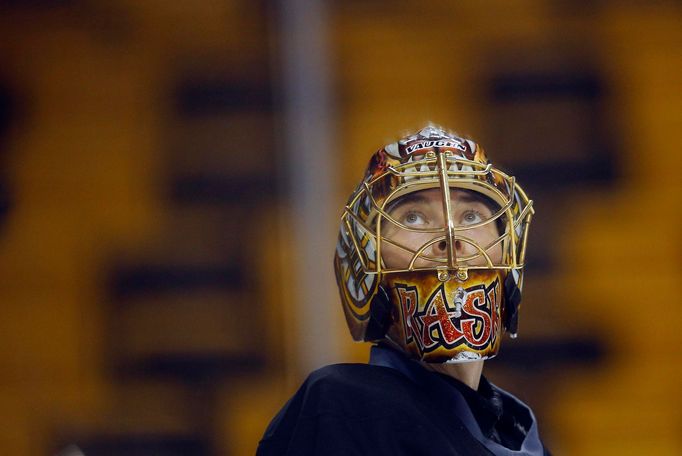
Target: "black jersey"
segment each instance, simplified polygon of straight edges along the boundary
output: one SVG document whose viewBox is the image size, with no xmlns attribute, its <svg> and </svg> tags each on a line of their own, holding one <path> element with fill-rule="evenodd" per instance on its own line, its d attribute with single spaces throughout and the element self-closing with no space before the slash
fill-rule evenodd
<svg viewBox="0 0 682 456">
<path fill-rule="evenodd" d="M 272 421 L 258 447 L 257 456 L 284 455 L 481 455 L 546 455 L 537 434 L 537 426 L 531 411 L 517 399 L 493 386 L 502 395 L 506 417 L 513 415 L 522 433 L 517 448 L 508 448 L 486 435 L 478 424 L 464 395 L 455 387 L 440 375 L 426 370 L 422 366 L 387 348 L 373 347 L 371 364 L 341 364 L 324 367 L 312 373 L 297 392 Z"/>
</svg>

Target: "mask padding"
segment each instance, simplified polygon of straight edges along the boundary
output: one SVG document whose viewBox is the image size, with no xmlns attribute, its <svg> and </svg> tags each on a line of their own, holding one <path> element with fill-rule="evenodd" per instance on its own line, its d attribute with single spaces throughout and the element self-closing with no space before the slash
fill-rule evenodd
<svg viewBox="0 0 682 456">
<path fill-rule="evenodd" d="M 517 334 L 518 326 L 518 312 L 521 299 L 521 293 L 514 279 L 513 274 L 509 271 L 504 283 L 504 312 L 503 321 L 506 331 L 510 333 L 513 337 Z"/>
<path fill-rule="evenodd" d="M 391 323 L 390 313 L 391 309 L 389 297 L 383 286 L 379 286 L 377 291 L 370 304 L 370 315 L 364 339 L 367 341 L 373 341 L 381 339 L 384 337 Z"/>
</svg>

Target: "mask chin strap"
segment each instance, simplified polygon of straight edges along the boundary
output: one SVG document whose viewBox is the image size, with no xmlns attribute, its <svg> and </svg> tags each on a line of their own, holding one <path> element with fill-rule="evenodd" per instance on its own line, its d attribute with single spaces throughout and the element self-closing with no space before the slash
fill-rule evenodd
<svg viewBox="0 0 682 456">
<path fill-rule="evenodd" d="M 365 341 L 373 341 L 383 339 L 390 325 L 391 321 L 390 313 L 391 311 L 390 300 L 388 294 L 383 286 L 379 286 L 377 292 L 370 302 L 369 319 L 364 337 Z"/>
<path fill-rule="evenodd" d="M 514 279 L 512 272 L 509 271 L 504 282 L 504 313 L 503 322 L 506 330 L 510 335 L 511 338 L 516 338 L 518 329 L 518 312 L 521 300 L 521 293 Z"/>
</svg>

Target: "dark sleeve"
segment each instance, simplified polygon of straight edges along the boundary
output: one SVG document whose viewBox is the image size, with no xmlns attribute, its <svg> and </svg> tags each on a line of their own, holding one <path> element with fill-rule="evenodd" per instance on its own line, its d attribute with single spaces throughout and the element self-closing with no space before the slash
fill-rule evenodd
<svg viewBox="0 0 682 456">
<path fill-rule="evenodd" d="M 280 422 L 288 429 L 285 433 L 282 428 L 277 429 L 272 435 L 265 437 L 260 441 L 256 456 L 293 455 L 299 456 L 346 455 L 351 456 L 369 454 L 362 448 L 370 442 L 358 442 L 358 437 L 353 431 L 352 426 L 347 426 L 346 420 L 327 415 L 299 417 L 290 427 L 288 421 Z"/>
<path fill-rule="evenodd" d="M 297 392 L 284 406 L 273 419 L 266 430 L 263 437 L 259 443 L 257 451 L 257 456 L 281 455 L 290 454 L 314 454 L 309 451 L 305 453 L 299 453 L 302 449 L 291 448 L 292 440 L 296 435 L 306 434 L 311 435 L 310 433 L 315 426 L 307 420 L 300 419 L 305 391 L 305 383 Z"/>
<path fill-rule="evenodd" d="M 355 420 L 343 415 L 338 416 L 325 412 L 314 415 L 300 414 L 293 412 L 297 405 L 295 396 L 273 421 L 258 447 L 257 456 L 291 455 L 302 456 L 344 456 L 389 455 L 394 456 L 424 454 L 435 454 L 431 452 L 424 453 L 423 442 L 429 438 L 428 428 L 390 415 Z"/>
<path fill-rule="evenodd" d="M 365 456 L 460 455 L 474 456 L 490 453 L 466 431 L 463 424 L 455 422 L 456 417 L 442 417 L 434 415 L 433 406 L 420 396 L 408 379 L 393 369 L 359 365 L 336 365 L 327 367 L 313 373 L 271 422 L 258 445 L 257 456 Z"/>
</svg>

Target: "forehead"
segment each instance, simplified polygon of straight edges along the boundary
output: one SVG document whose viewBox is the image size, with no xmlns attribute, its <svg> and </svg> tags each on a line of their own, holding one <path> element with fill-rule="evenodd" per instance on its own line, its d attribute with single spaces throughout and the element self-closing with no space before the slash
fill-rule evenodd
<svg viewBox="0 0 682 456">
<path fill-rule="evenodd" d="M 401 206 L 410 205 L 428 205 L 435 204 L 442 205 L 442 190 L 438 188 L 432 188 L 413 192 L 402 196 L 388 203 L 387 210 L 393 210 Z M 486 197 L 474 191 L 462 189 L 450 189 L 450 196 L 451 202 L 455 204 L 470 203 L 474 204 L 478 203 L 490 206 Z"/>
</svg>

